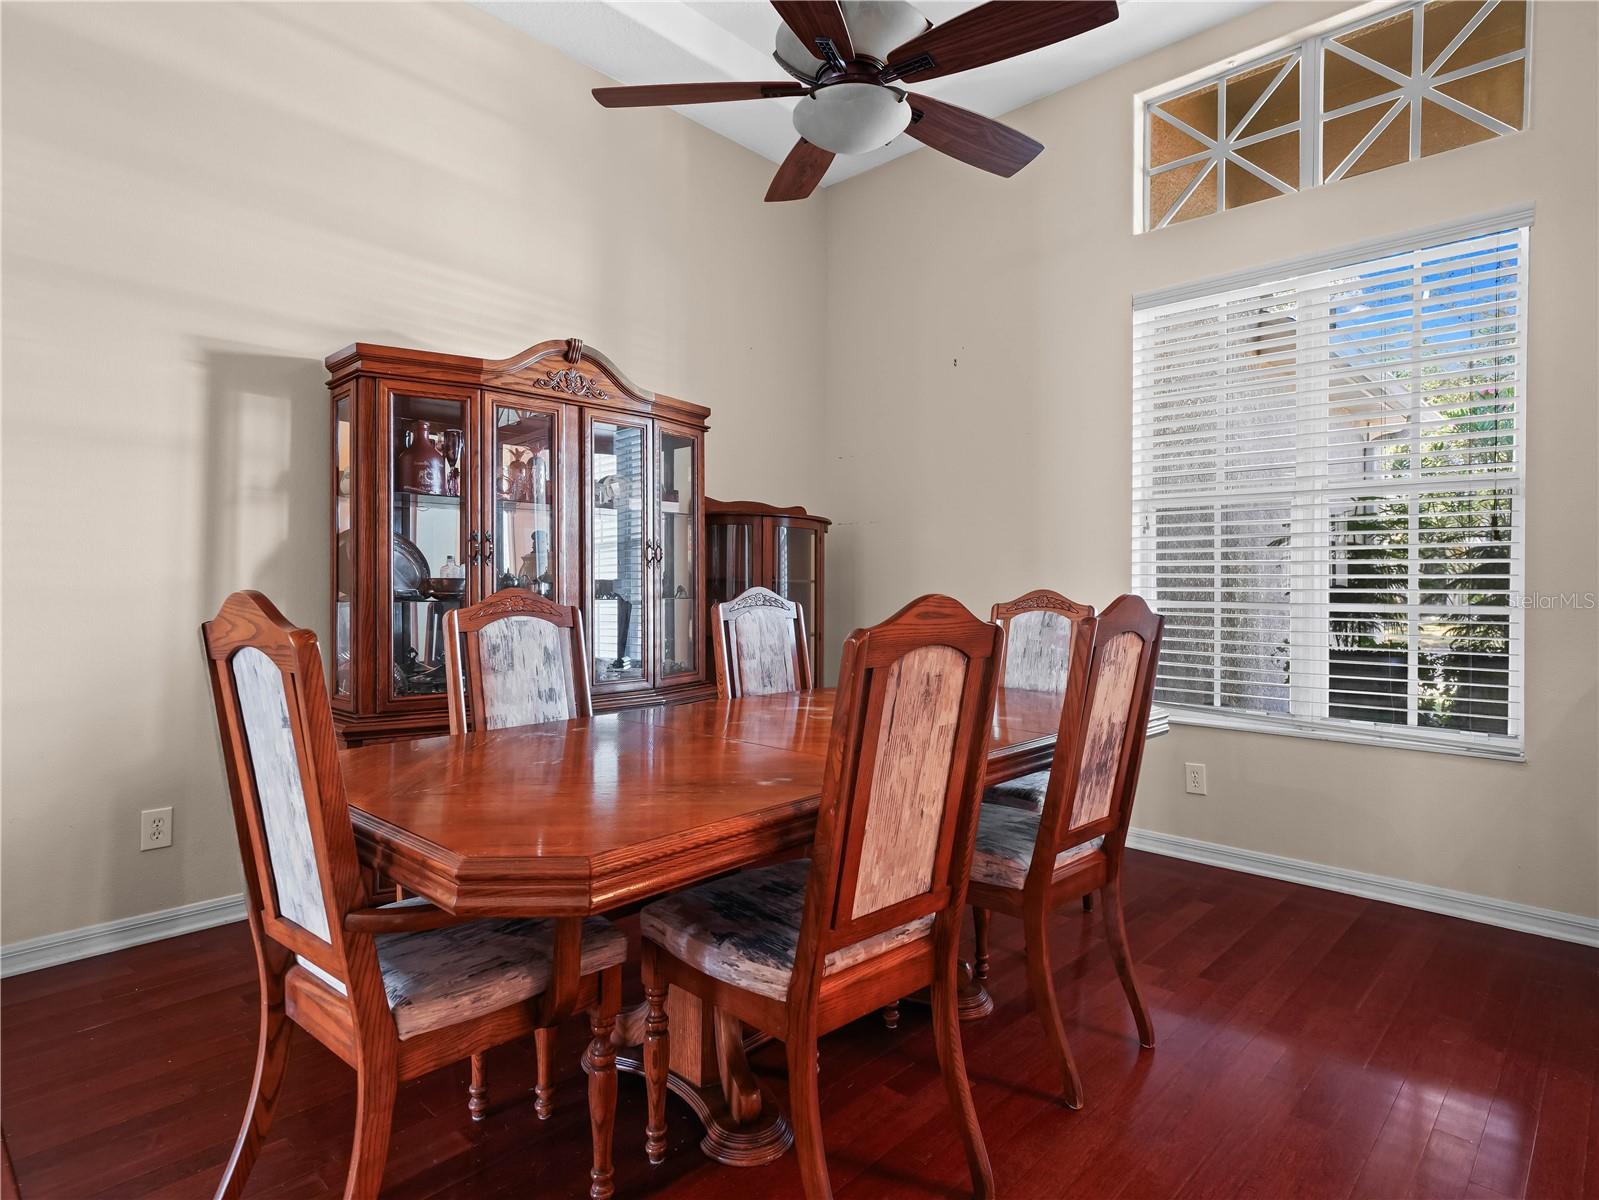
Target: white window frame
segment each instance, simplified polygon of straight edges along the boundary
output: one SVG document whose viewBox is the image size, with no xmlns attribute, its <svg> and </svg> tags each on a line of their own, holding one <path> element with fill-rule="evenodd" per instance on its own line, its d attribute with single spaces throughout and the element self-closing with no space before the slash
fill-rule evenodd
<svg viewBox="0 0 1599 1200">
<path fill-rule="evenodd" d="M 1509 637 L 1511 682 L 1505 735 L 1417 726 L 1414 698 L 1406 705 L 1412 722 L 1406 725 L 1362 722 L 1328 716 L 1329 689 L 1320 681 L 1328 678 L 1331 563 L 1316 554 L 1332 529 L 1328 489 L 1298 481 L 1325 468 L 1325 456 L 1317 451 L 1327 438 L 1325 408 L 1315 403 L 1304 405 L 1296 426 L 1296 484 L 1291 506 L 1291 559 L 1314 566 L 1319 585 L 1289 598 L 1290 716 L 1160 702 L 1173 723 L 1525 762 L 1526 655 L 1524 598 L 1527 488 L 1527 345 L 1530 338 L 1528 276 L 1534 209 L 1521 207 L 1319 254 L 1133 297 L 1132 313 L 1410 252 L 1420 252 L 1452 242 L 1520 227 L 1526 231 L 1519 268 L 1520 373 L 1518 379 L 1516 470 L 1501 476 L 1515 496 L 1508 561 Z M 1136 499 L 1143 465 L 1135 426 L 1132 471 L 1131 589 L 1137 591 L 1155 568 L 1157 548 L 1153 524 Z M 1315 396 L 1311 357 L 1299 355 L 1297 396 Z M 1426 494 L 1426 482 L 1418 477 L 1412 486 L 1391 488 L 1399 494 Z M 1215 504 L 1219 532 L 1225 496 L 1211 501 L 1195 495 L 1193 505 Z M 1414 675 L 1416 654 L 1412 632 L 1409 673 Z M 1221 671 L 1216 670 L 1213 686 L 1220 687 Z M 1417 506 L 1411 505 L 1411 521 L 1416 522 Z"/>
<path fill-rule="evenodd" d="M 1196 73 L 1135 95 L 1135 235 L 1167 228 L 1197 187 L 1213 175 L 1217 180 L 1218 214 L 1225 209 L 1227 168 L 1243 168 L 1286 195 L 1337 182 L 1400 113 L 1410 111 L 1409 163 L 1421 158 L 1421 106 L 1424 98 L 1503 137 L 1532 129 L 1532 49 L 1535 3 L 1528 3 L 1525 45 L 1521 49 L 1447 74 L 1427 73 L 1421 61 L 1423 43 L 1418 31 L 1412 38 L 1412 70 L 1402 74 L 1337 43 L 1337 39 L 1363 27 L 1411 10 L 1413 21 L 1421 22 L 1427 0 L 1369 4 Z M 1226 79 L 1288 56 L 1285 72 L 1300 63 L 1298 121 L 1249 137 L 1233 138 L 1224 126 Z M 1205 150 L 1152 168 L 1148 163 L 1154 106 L 1214 84 L 1218 90 L 1218 132 L 1214 140 L 1164 111 L 1160 118 L 1204 145 Z M 1440 85 L 1516 61 L 1525 61 L 1522 125 L 1517 129 L 1435 90 Z M 1323 63 L 1327 54 L 1338 54 L 1394 84 L 1388 92 L 1324 113 L 1321 108 Z M 1388 102 L 1393 108 L 1324 179 L 1323 132 L 1326 121 Z M 1238 149 L 1295 131 L 1300 135 L 1300 173 L 1297 187 L 1291 187 L 1234 153 Z M 1200 161 L 1209 163 L 1164 214 L 1151 212 L 1150 183 L 1155 176 Z M 1488 0 L 1434 60 L 1440 67 L 1485 19 L 1502 0 Z M 1236 128 L 1243 129 L 1274 88 L 1269 88 Z"/>
</svg>

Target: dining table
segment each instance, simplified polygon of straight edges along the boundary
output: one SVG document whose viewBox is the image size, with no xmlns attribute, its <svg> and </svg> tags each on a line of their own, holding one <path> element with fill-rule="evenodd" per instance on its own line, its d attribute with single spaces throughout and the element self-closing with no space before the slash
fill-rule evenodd
<svg viewBox="0 0 1599 1200">
<path fill-rule="evenodd" d="M 544 917 L 564 921 L 630 912 L 649 900 L 738 869 L 802 854 L 812 841 L 834 711 L 834 689 L 629 709 L 576 719 L 469 733 L 367 744 L 340 752 L 347 795 L 361 863 L 408 892 L 462 917 Z M 786 1121 L 750 1072 L 742 1030 L 675 988 L 669 995 L 671 1090 L 688 1102 L 707 1130 L 701 1149 L 728 1165 L 757 1165 L 779 1157 L 793 1140 Z M 1049 767 L 1063 703 L 1059 694 L 1002 687 L 996 700 L 986 782 L 997 783 Z M 640 1005 L 617 1024 L 618 1067 L 636 1072 L 644 1019 Z M 991 1000 L 966 974 L 961 1014 L 970 1020 L 992 1010 Z M 1149 733 L 1164 731 L 1164 713 L 1152 713 Z"/>
</svg>

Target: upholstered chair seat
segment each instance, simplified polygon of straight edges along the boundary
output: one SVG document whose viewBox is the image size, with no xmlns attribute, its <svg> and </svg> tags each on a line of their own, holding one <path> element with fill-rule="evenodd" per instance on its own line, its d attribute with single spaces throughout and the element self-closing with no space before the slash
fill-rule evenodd
<svg viewBox="0 0 1599 1200">
<path fill-rule="evenodd" d="M 810 860 L 801 859 L 743 872 L 696 887 L 650 904 L 641 911 L 641 935 L 708 976 L 779 1001 L 786 998 L 796 957 Z M 933 915 L 928 915 L 826 954 L 822 971 L 824 977 L 932 933 Z"/>
<path fill-rule="evenodd" d="M 401 1041 L 437 1028 L 454 1025 L 542 994 L 550 986 L 554 927 L 552 920 L 476 920 L 433 930 L 378 935 L 374 940 L 386 995 Z M 626 936 L 606 919 L 594 917 L 584 921 L 579 970 L 584 976 L 625 962 Z M 343 995 L 344 985 L 303 958 L 299 962 Z M 414 899 L 383 907 L 390 909 L 427 905 L 425 900 Z"/>
<path fill-rule="evenodd" d="M 1037 838 L 1040 813 L 985 803 L 980 812 L 972 869 L 972 879 L 1005 888 L 1020 889 L 1024 886 Z M 1101 849 L 1104 841 L 1103 835 L 1060 851 L 1055 860 L 1056 869 Z"/>
<path fill-rule="evenodd" d="M 987 788 L 984 795 L 984 803 L 1031 811 L 1036 814 L 1042 812 L 1050 772 L 1046 769 L 1032 774 L 1001 782 Z"/>
</svg>

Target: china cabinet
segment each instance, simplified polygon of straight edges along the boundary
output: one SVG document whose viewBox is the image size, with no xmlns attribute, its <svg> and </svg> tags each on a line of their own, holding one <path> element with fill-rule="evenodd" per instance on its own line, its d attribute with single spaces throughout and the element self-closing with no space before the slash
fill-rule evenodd
<svg viewBox="0 0 1599 1200">
<path fill-rule="evenodd" d="M 544 342 L 501 361 L 358 343 L 327 358 L 333 422 L 334 708 L 340 734 L 346 743 L 447 731 L 442 616 L 505 587 L 523 588 L 583 610 L 595 709 L 704 698 L 713 692 L 704 637 L 704 438 L 708 409 L 636 387 L 604 356 L 575 339 Z"/>
<path fill-rule="evenodd" d="M 709 605 L 728 601 L 753 586 L 764 586 L 803 609 L 810 645 L 810 656 L 819 686 L 822 682 L 824 543 L 830 520 L 808 513 L 802 506 L 778 507 L 754 501 L 727 502 L 706 498 L 704 502 L 707 550 L 707 593 Z"/>
</svg>

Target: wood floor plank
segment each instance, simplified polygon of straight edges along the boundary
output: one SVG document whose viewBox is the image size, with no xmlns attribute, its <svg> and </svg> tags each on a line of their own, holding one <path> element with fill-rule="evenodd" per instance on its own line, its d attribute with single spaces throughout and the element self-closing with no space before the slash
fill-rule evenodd
<svg viewBox="0 0 1599 1200">
<path fill-rule="evenodd" d="M 1158 1047 L 1141 1051 L 1095 915 L 1063 911 L 1050 932 L 1057 990 L 1088 1098 L 1083 1111 L 1065 1110 L 1026 986 L 1020 924 L 993 922 L 993 1017 L 962 1028 L 974 1095 L 1001 1193 L 1009 1200 L 1291 1197 L 1318 1200 L 1469 1197 L 1473 1200 L 1599 1200 L 1599 951 L 1170 859 L 1129 854 L 1126 922 L 1156 1027 Z M 213 1192 L 242 1113 L 253 1057 L 257 1000 L 248 935 L 235 924 L 0 983 L 0 1102 L 24 1197 L 203 1200 Z M 586 1194 L 588 1132 L 581 1018 L 560 1031 L 555 1114 L 545 1122 L 532 1113 L 532 1046 L 504 1046 L 489 1055 L 490 1111 L 480 1124 L 466 1118 L 464 1063 L 401 1087 L 383 1200 L 505 1200 Z M 895 1032 L 869 1016 L 822 1041 L 823 1123 L 834 1187 L 841 1200 L 915 1200 L 969 1195 L 964 1157 L 950 1125 L 926 1011 L 907 1006 Z M 250 1181 L 251 1200 L 312 1200 L 341 1188 L 353 1122 L 353 1075 L 311 1039 L 296 1034 L 278 1118 Z M 668 1161 L 652 1167 L 643 1159 L 643 1087 L 627 1076 L 620 1087 L 616 1150 L 618 1195 L 703 1200 L 801 1197 L 792 1157 L 746 1172 L 712 1165 L 698 1152 L 699 1127 L 681 1104 L 668 1105 Z M 758 1077 L 784 1102 L 783 1056 L 775 1044 L 751 1056 Z"/>
</svg>

